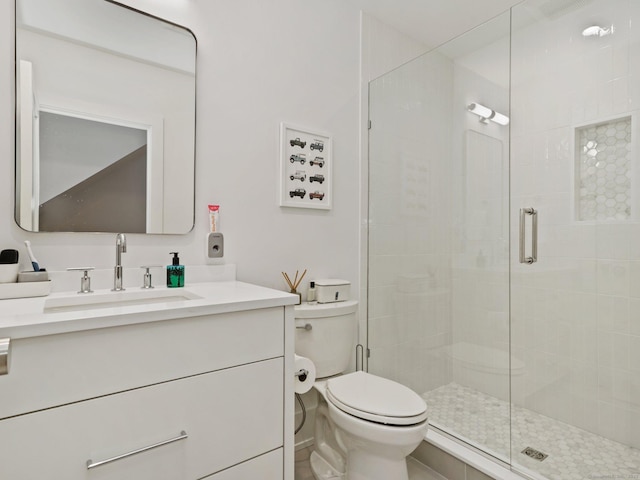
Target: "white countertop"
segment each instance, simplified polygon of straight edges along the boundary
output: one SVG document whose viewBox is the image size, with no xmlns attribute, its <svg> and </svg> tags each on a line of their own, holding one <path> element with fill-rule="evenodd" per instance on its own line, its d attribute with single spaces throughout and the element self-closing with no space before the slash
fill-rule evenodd
<svg viewBox="0 0 640 480">
<path fill-rule="evenodd" d="M 189 284 L 182 288 L 157 287 L 153 290 L 159 294 L 170 292 L 179 295 L 193 295 L 201 298 L 166 301 L 155 299 L 153 303 L 132 305 L 104 306 L 72 311 L 53 311 L 45 313 L 45 302 L 72 300 L 81 295 L 109 296 L 116 294 L 107 290 L 97 290 L 93 293 L 83 294 L 72 292 L 55 293 L 45 297 L 0 300 L 0 338 L 24 338 L 125 325 L 199 316 L 297 304 L 298 296 L 281 291 L 236 281 L 217 281 Z M 127 288 L 127 292 L 140 291 L 138 287 Z"/>
</svg>

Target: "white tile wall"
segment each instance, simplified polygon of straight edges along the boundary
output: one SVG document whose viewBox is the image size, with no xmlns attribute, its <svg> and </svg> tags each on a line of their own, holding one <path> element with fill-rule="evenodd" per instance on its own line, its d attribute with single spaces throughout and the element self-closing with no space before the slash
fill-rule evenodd
<svg viewBox="0 0 640 480">
<path fill-rule="evenodd" d="M 577 11 L 589 19 L 603 15 L 617 27 L 615 36 L 585 40 L 575 25 L 584 23 L 574 15 L 547 17 L 526 12 L 537 5 L 529 1 L 514 10 L 514 19 L 537 18 L 513 34 L 511 49 L 511 95 L 499 82 L 484 78 L 434 52 L 376 81 L 371 88 L 372 107 L 370 217 L 370 370 L 404 382 L 422 392 L 455 380 L 447 345 L 458 342 L 470 342 L 505 352 L 524 363 L 524 373 L 511 392 L 515 404 L 631 446 L 640 447 L 640 263 L 640 224 L 635 213 L 626 221 L 586 222 L 576 218 L 575 129 L 635 114 L 640 97 L 640 41 L 638 2 L 593 0 Z M 496 190 L 496 168 L 468 169 L 464 138 L 469 129 L 502 142 L 506 158 L 510 158 L 510 204 L 496 196 L 482 198 L 482 186 Z M 511 276 L 507 276 L 507 257 L 517 262 L 518 208 L 532 206 L 539 210 L 539 262 L 529 267 L 512 263 Z M 423 298 L 422 313 L 414 313 L 407 299 L 391 302 L 404 274 L 422 274 L 427 280 L 435 271 L 436 289 L 448 290 L 448 298 L 440 303 Z M 511 146 L 506 132 L 495 125 L 480 126 L 464 109 L 472 100 L 511 114 Z M 425 166 L 412 174 L 424 188 L 409 199 L 422 204 L 422 210 L 408 209 L 406 163 Z M 476 200 L 504 209 L 505 224 L 501 227 L 490 212 L 466 197 L 471 192 Z M 631 166 L 634 186 L 640 166 L 636 152 Z M 638 212 L 640 194 L 632 190 L 632 212 Z M 633 150 L 637 152 L 638 125 L 635 121 L 632 131 Z"/>
</svg>

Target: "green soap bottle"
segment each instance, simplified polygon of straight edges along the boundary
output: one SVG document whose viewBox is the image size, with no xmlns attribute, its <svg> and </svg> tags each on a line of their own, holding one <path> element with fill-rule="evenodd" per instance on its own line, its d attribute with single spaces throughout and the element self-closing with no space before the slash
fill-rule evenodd
<svg viewBox="0 0 640 480">
<path fill-rule="evenodd" d="M 169 288 L 184 287 L 185 273 L 185 267 L 182 265 L 180 265 L 180 260 L 178 256 L 178 252 L 172 252 L 169 254 L 173 255 L 172 264 L 166 267 L 167 271 L 167 287 Z"/>
</svg>

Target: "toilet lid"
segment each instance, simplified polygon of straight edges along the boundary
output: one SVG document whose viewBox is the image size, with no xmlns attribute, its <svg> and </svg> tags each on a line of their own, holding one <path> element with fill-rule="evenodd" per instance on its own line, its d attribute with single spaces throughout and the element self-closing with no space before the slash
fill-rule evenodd
<svg viewBox="0 0 640 480">
<path fill-rule="evenodd" d="M 393 381 L 361 371 L 330 379 L 327 383 L 326 391 L 328 399 L 338 408 L 356 417 L 374 422 L 392 425 L 414 425 L 427 419 L 427 406 L 424 400 L 417 394 L 405 386 Z"/>
</svg>

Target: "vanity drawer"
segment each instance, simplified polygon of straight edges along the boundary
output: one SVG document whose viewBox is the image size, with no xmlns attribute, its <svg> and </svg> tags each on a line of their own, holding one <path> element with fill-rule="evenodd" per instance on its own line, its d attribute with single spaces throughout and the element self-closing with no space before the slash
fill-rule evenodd
<svg viewBox="0 0 640 480">
<path fill-rule="evenodd" d="M 207 476 L 204 480 L 274 480 L 283 478 L 283 449 L 278 449 L 218 473 L 211 476 Z"/>
<path fill-rule="evenodd" d="M 0 421 L 0 478 L 15 480 L 47 479 L 122 480 L 170 479 L 175 480 L 198 479 L 237 465 L 246 460 L 280 448 L 283 444 L 283 358 L 278 358 L 152 386 Z M 165 445 L 111 462 L 91 469 L 87 469 L 87 461 L 98 462 L 167 440 L 174 440 Z M 233 475 L 231 469 L 225 474 L 221 472 L 221 479 L 241 478 Z M 187 438 L 177 439 L 182 431 L 186 432 Z M 266 463 L 273 465 L 273 458 Z"/>
<path fill-rule="evenodd" d="M 9 374 L 0 377 L 0 390 L 2 397 L 0 404 L 0 419 L 55 406 L 179 378 L 284 355 L 284 307 L 272 308 L 107 328 L 16 340 L 12 341 L 11 366 Z"/>
</svg>

